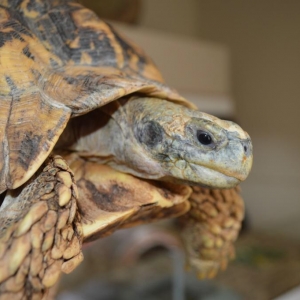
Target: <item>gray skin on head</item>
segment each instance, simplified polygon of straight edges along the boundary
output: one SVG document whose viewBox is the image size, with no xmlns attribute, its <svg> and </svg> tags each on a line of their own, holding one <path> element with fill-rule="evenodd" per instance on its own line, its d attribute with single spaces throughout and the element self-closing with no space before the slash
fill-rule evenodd
<svg viewBox="0 0 300 300">
<path fill-rule="evenodd" d="M 245 180 L 249 173 L 252 165 L 252 145 L 249 135 L 233 122 L 224 121 L 210 115 L 164 100 L 153 98 L 134 98 L 136 99 L 116 101 L 106 106 L 81 117 L 71 119 L 57 146 L 79 152 L 80 155 L 100 160 L 118 170 L 143 178 L 165 180 L 193 185 L 198 185 L 219 188 L 231 188 Z"/>
</svg>

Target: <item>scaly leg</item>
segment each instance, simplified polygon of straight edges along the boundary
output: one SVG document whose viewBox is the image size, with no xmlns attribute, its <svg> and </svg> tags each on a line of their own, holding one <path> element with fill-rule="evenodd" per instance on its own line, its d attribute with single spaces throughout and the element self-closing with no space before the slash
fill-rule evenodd
<svg viewBox="0 0 300 300">
<path fill-rule="evenodd" d="M 61 157 L 56 156 L 49 159 L 46 166 L 37 177 L 24 187 L 18 195 L 14 195 L 17 191 L 8 191 L 0 212 L 0 300 L 9 299 L 40 299 L 47 296 L 48 291 L 58 280 L 61 272 L 69 273 L 84 259 L 81 252 L 82 234 L 79 214 L 77 212 L 77 189 L 72 171 Z"/>
<path fill-rule="evenodd" d="M 199 278 L 211 278 L 215 276 L 220 269 L 225 269 L 229 260 L 233 259 L 235 255 L 234 244 L 239 232 L 244 215 L 244 207 L 243 200 L 240 195 L 239 188 L 225 189 L 216 189 L 216 190 L 198 187 L 193 187 L 193 192 L 189 200 L 191 203 L 191 208 L 188 213 L 179 218 L 179 222 L 183 239 L 186 247 L 188 259 L 188 264 L 193 270 L 197 272 Z"/>
</svg>

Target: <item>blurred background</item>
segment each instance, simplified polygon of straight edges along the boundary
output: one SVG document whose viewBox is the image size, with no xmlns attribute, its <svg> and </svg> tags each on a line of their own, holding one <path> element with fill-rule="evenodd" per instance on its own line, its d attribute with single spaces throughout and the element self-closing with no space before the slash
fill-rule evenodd
<svg viewBox="0 0 300 300">
<path fill-rule="evenodd" d="M 153 59 L 163 74 L 168 84 L 180 91 L 183 96 L 196 103 L 199 109 L 226 119 L 234 119 L 246 129 L 252 138 L 254 146 L 254 166 L 249 178 L 242 186 L 243 197 L 246 204 L 246 220 L 245 233 L 241 237 L 237 245 L 237 260 L 212 283 L 201 284 L 202 290 L 208 293 L 200 299 L 272 299 L 286 292 L 300 284 L 300 125 L 299 117 L 300 109 L 300 0 L 255 0 L 251 1 L 225 0 L 81 0 L 83 4 L 93 9 L 100 16 L 111 22 L 144 49 Z M 165 256 L 157 264 L 163 266 L 163 270 L 173 272 L 174 268 L 173 261 Z M 222 293 L 216 296 L 213 285 L 222 286 Z M 88 249 L 95 256 L 100 257 L 95 250 Z M 122 299 L 120 298 L 101 298 L 98 294 L 99 299 Z M 128 269 L 124 268 L 124 274 L 128 274 Z M 108 274 L 106 268 L 101 275 Z M 166 298 L 157 297 L 152 299 L 172 299 Z M 127 299 L 134 299 L 132 295 Z M 294 299 L 300 299 L 299 295 Z"/>
</svg>

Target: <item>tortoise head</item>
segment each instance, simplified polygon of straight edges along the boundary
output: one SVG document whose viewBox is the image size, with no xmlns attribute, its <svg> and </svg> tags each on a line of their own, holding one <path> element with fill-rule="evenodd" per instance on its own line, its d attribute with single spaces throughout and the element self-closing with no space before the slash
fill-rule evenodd
<svg viewBox="0 0 300 300">
<path fill-rule="evenodd" d="M 132 135 L 125 138 L 124 146 L 119 156 L 126 157 L 127 164 L 125 170 L 142 177 L 175 181 L 183 183 L 219 188 L 231 188 L 247 178 L 252 165 L 252 144 L 249 135 L 233 122 L 221 120 L 215 117 L 165 100 L 150 98 L 139 98 L 128 102 L 124 108 L 127 126 L 131 129 Z M 127 162 L 134 162 L 130 167 Z"/>
</svg>

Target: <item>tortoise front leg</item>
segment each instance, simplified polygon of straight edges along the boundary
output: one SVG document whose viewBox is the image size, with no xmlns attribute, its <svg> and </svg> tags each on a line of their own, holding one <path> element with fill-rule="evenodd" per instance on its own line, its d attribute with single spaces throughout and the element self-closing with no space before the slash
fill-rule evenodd
<svg viewBox="0 0 300 300">
<path fill-rule="evenodd" d="M 182 216 L 178 219 L 183 240 L 186 247 L 188 264 L 198 275 L 200 279 L 214 277 L 220 269 L 223 270 L 227 267 L 228 261 L 234 258 L 235 254 L 234 243 L 236 240 L 241 227 L 241 223 L 244 216 L 244 204 L 241 196 L 239 187 L 230 189 L 212 189 L 197 187 L 193 187 L 193 192 L 189 200 L 191 204 L 191 208 L 188 213 Z"/>
<path fill-rule="evenodd" d="M 57 281 L 62 271 L 66 273 L 70 272 L 84 259 L 81 251 L 82 233 L 77 206 L 77 188 L 74 182 L 74 175 L 64 160 L 59 155 L 53 158 L 49 159 L 47 165 L 38 176 L 23 188 L 19 195 L 13 197 L 12 192 L 8 192 L 1 209 L 0 230 L 0 300 L 9 299 L 41 299 Z"/>
</svg>

